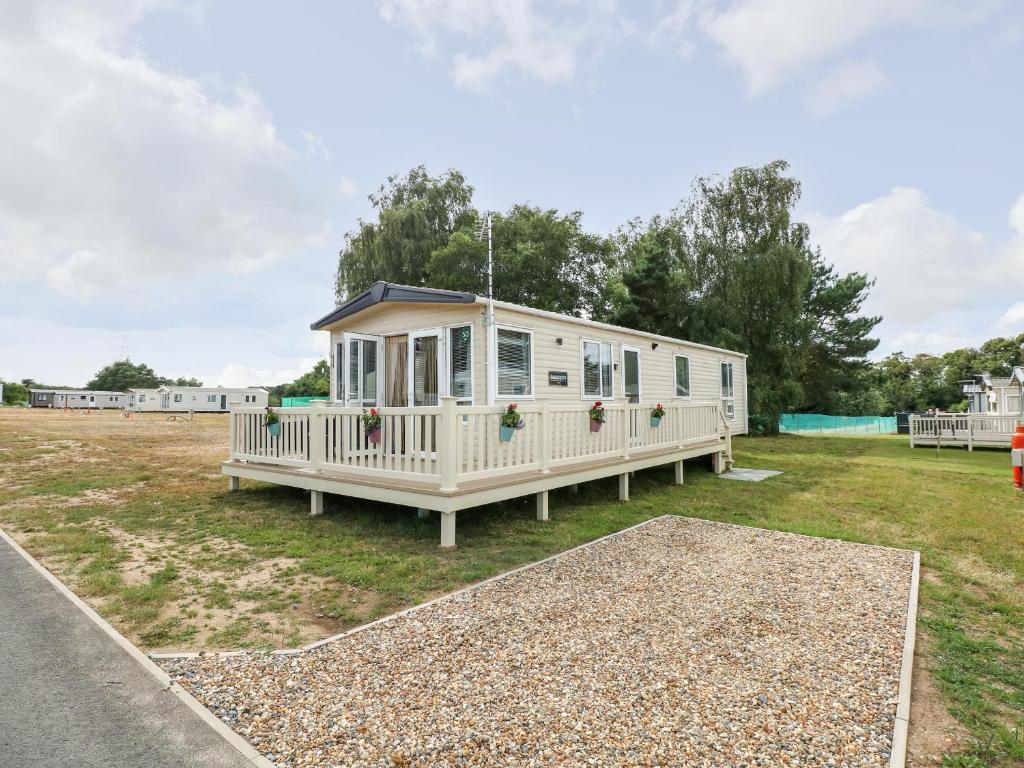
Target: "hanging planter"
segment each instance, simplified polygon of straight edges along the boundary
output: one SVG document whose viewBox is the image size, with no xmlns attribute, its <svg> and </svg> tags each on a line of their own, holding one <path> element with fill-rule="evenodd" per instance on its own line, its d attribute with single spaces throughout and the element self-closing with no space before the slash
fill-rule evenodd
<svg viewBox="0 0 1024 768">
<path fill-rule="evenodd" d="M 367 438 L 369 444 L 376 445 L 380 443 L 382 418 L 376 408 L 372 408 L 368 411 L 364 408 L 361 418 Z"/>
<path fill-rule="evenodd" d="M 599 433 L 606 419 L 606 411 L 601 401 L 595 401 L 594 405 L 589 410 L 590 428 L 591 433 Z"/>
<path fill-rule="evenodd" d="M 268 405 L 265 410 L 264 423 L 270 435 L 276 437 L 280 435 L 281 429 L 280 417 L 278 413 Z"/>
<path fill-rule="evenodd" d="M 652 428 L 658 428 L 665 413 L 663 405 L 659 403 L 651 412 L 650 419 L 650 424 Z"/>
<path fill-rule="evenodd" d="M 525 426 L 525 422 L 518 412 L 516 403 L 510 403 L 501 417 L 499 429 L 499 441 L 505 443 L 510 443 L 517 430 L 522 430 Z"/>
</svg>

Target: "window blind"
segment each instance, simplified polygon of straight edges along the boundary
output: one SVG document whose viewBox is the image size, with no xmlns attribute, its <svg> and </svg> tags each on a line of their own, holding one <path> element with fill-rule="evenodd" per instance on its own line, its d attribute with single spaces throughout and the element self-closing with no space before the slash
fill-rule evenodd
<svg viewBox="0 0 1024 768">
<path fill-rule="evenodd" d="M 450 374 L 450 395 L 457 398 L 461 401 L 471 401 L 473 397 L 472 364 L 472 336 L 471 325 L 449 328 Z"/>
<path fill-rule="evenodd" d="M 531 334 L 529 332 L 498 328 L 497 333 L 497 391 L 499 396 L 532 396 Z"/>
</svg>

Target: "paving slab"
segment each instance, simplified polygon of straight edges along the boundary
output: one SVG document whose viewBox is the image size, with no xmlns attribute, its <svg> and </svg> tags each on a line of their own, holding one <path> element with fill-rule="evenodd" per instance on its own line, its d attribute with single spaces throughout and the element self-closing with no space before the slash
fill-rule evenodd
<svg viewBox="0 0 1024 768">
<path fill-rule="evenodd" d="M 780 471 L 760 469 L 742 468 L 735 467 L 718 476 L 724 479 L 751 482 L 758 482 L 783 473 Z"/>
<path fill-rule="evenodd" d="M 144 666 L 42 573 L 5 537 L 0 535 L 0 765 L 21 768 L 248 768 L 268 764 L 247 758 Z"/>
</svg>

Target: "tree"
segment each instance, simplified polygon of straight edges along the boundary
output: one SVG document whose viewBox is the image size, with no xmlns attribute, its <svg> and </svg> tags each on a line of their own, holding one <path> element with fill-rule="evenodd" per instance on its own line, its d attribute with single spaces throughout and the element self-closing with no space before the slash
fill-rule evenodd
<svg viewBox="0 0 1024 768">
<path fill-rule="evenodd" d="M 189 378 L 183 377 L 179 377 L 175 379 L 161 379 L 161 384 L 172 385 L 182 387 L 203 387 L 203 382 L 193 377 Z"/>
<path fill-rule="evenodd" d="M 156 388 L 166 381 L 157 376 L 150 367 L 142 363 L 135 364 L 126 359 L 113 362 L 100 370 L 86 386 L 87 389 L 114 391 L 124 391 L 130 388 Z"/>
<path fill-rule="evenodd" d="M 280 394 L 285 397 L 326 396 L 330 394 L 330 366 L 325 358 L 316 363 L 311 371 L 304 374 L 291 383 L 283 386 Z"/>
<path fill-rule="evenodd" d="M 23 384 L 15 382 L 1 382 L 3 391 L 3 404 L 8 405 L 19 405 L 29 400 L 29 387 Z"/>
<path fill-rule="evenodd" d="M 611 243 L 606 238 L 584 232 L 582 225 L 582 212 L 574 211 L 563 215 L 554 209 L 545 210 L 525 205 L 515 205 L 507 213 L 493 217 L 492 234 L 494 254 L 493 282 L 496 299 L 575 316 L 592 316 L 605 304 Z M 427 269 L 429 283 L 434 287 L 472 292 L 481 295 L 487 295 L 487 244 L 467 227 L 454 234 L 446 245 L 432 253 Z"/>
<path fill-rule="evenodd" d="M 424 166 L 418 166 L 402 177 L 392 175 L 376 194 L 369 197 L 377 213 L 377 222 L 358 221 L 357 232 L 346 234 L 344 246 L 340 253 L 335 292 L 339 303 L 364 290 L 378 279 L 416 286 L 427 284 L 427 265 L 434 251 L 445 246 L 456 230 L 472 228 L 476 215 L 471 206 L 473 188 L 468 185 L 460 172 L 452 169 L 437 177 L 431 177 Z"/>
<path fill-rule="evenodd" d="M 634 223 L 618 237 L 624 291 L 617 299 L 612 318 L 628 326 L 746 352 L 750 411 L 769 432 L 777 431 L 780 413 L 800 406 L 810 394 L 819 398 L 815 377 L 822 376 L 831 387 L 842 377 L 867 368 L 865 355 L 878 344 L 867 335 L 880 319 L 856 316 L 871 284 L 865 275 L 838 276 L 819 254 L 810 249 L 808 227 L 790 218 L 800 195 L 800 183 L 784 174 L 788 164 L 778 161 L 756 168 L 737 168 L 726 179 L 697 178 L 690 196 L 665 219 L 655 217 L 645 228 Z"/>
</svg>

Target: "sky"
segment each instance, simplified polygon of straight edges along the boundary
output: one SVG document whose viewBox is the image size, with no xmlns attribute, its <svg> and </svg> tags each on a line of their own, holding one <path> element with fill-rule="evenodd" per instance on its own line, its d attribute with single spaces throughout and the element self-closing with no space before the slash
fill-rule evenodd
<svg viewBox="0 0 1024 768">
<path fill-rule="evenodd" d="M 475 188 L 476 207 L 500 210 L 519 202 L 583 213 L 586 229 L 606 235 L 630 219 L 668 212 L 686 196 L 694 178 L 783 158 L 803 185 L 797 218 L 810 224 L 812 241 L 840 271 L 865 271 L 877 281 L 864 310 L 883 315 L 876 355 L 943 351 L 1024 330 L 1024 4 L 1009 0 L 682 0 L 678 2 L 409 0 L 292 3 L 166 0 L 0 0 L 0 378 L 81 386 L 105 363 L 127 356 L 169 377 L 196 376 L 209 385 L 273 384 L 293 379 L 326 354 L 327 340 L 308 325 L 334 307 L 334 274 L 345 233 L 374 213 L 368 198 L 387 177 L 424 163 L 433 174 L 456 167 Z"/>
</svg>

